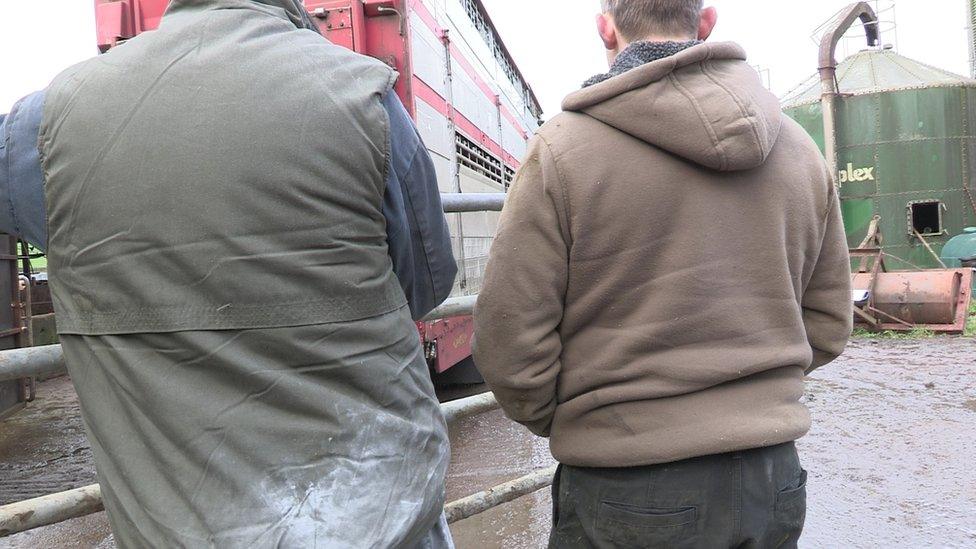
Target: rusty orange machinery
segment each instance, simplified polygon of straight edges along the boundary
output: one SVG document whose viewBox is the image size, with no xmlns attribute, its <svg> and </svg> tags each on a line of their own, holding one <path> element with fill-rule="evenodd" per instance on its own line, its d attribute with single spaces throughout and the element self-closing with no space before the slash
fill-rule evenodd
<svg viewBox="0 0 976 549">
<path fill-rule="evenodd" d="M 942 333 L 960 334 L 965 331 L 971 299 L 973 269 L 949 269 L 899 272 L 854 273 L 853 280 L 855 290 L 864 297 L 855 303 L 855 320 L 860 324 L 878 330 L 904 331 L 918 329 L 924 329 Z"/>
<path fill-rule="evenodd" d="M 872 221 L 868 236 L 858 248 L 851 250 L 851 255 L 856 264 L 852 277 L 855 324 L 877 331 L 907 331 L 923 329 L 939 333 L 960 334 L 965 332 L 971 304 L 974 272 L 972 268 L 944 269 L 923 269 L 912 271 L 889 272 L 886 268 L 882 237 L 878 228 L 879 217 Z"/>
</svg>

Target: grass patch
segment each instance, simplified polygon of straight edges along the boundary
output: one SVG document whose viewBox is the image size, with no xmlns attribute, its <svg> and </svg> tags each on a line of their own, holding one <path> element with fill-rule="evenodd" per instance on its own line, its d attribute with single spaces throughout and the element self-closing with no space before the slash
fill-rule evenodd
<svg viewBox="0 0 976 549">
<path fill-rule="evenodd" d="M 852 337 L 860 339 L 906 340 L 927 339 L 932 338 L 936 336 L 935 332 L 922 328 L 917 328 L 910 331 L 903 332 L 899 331 L 879 331 L 881 332 L 872 331 L 861 328 L 857 328 L 852 332 Z M 976 334 L 976 322 L 973 323 L 974 334 Z"/>
<path fill-rule="evenodd" d="M 976 337 L 976 300 L 971 305 L 969 310 L 969 314 L 965 331 L 963 336 L 970 337 Z"/>
</svg>

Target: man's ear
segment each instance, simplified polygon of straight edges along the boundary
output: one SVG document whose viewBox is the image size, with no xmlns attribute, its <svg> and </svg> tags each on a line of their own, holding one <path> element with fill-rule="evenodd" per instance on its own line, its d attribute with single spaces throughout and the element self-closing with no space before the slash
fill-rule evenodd
<svg viewBox="0 0 976 549">
<path fill-rule="evenodd" d="M 707 40 L 712 33 L 717 23 L 717 11 L 715 7 L 707 7 L 702 10 L 701 15 L 698 36 L 698 40 Z"/>
<path fill-rule="evenodd" d="M 616 26 L 611 16 L 607 14 L 599 14 L 596 18 L 597 29 L 600 37 L 604 44 L 606 50 L 611 51 L 617 51 L 619 43 Z"/>
</svg>

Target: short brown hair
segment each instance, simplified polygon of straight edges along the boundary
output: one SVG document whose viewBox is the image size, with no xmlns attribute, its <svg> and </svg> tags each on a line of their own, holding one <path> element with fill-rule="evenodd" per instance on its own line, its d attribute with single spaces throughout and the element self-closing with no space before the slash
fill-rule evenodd
<svg viewBox="0 0 976 549">
<path fill-rule="evenodd" d="M 635 40 L 655 34 L 689 35 L 697 37 L 704 0 L 602 0 L 603 11 L 613 16 L 615 22 L 623 37 L 630 40 Z"/>
</svg>

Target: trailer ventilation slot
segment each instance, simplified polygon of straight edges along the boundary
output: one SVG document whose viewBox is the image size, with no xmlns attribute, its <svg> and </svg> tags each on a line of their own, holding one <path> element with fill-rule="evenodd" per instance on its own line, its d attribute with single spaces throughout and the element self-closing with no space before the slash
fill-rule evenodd
<svg viewBox="0 0 976 549">
<path fill-rule="evenodd" d="M 943 203 L 939 201 L 923 201 L 921 202 L 914 202 L 909 204 L 909 222 L 912 235 L 916 232 L 924 236 L 931 236 L 942 235 L 944 232 L 942 221 L 942 215 L 944 207 Z"/>
<path fill-rule="evenodd" d="M 457 155 L 459 165 L 467 168 L 506 188 L 510 181 L 508 174 L 511 170 L 505 166 L 501 160 L 477 143 L 458 132 L 456 138 Z"/>
<path fill-rule="evenodd" d="M 515 170 L 506 165 L 504 169 L 504 182 L 505 190 L 507 191 L 511 185 L 511 184 L 514 179 L 515 174 Z"/>
<path fill-rule="evenodd" d="M 467 14 L 474 27 L 481 35 L 486 44 L 492 52 L 495 59 L 505 74 L 507 78 L 520 95 L 525 105 L 531 109 L 533 104 L 528 87 L 515 67 L 503 45 L 500 37 L 488 18 L 476 0 L 460 0 Z M 537 116 L 542 113 L 535 113 Z"/>
</svg>

